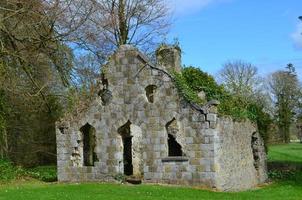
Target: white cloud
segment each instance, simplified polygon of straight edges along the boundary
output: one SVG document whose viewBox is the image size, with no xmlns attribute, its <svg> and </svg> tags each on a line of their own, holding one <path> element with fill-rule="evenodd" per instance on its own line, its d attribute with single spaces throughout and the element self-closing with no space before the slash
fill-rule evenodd
<svg viewBox="0 0 302 200">
<path fill-rule="evenodd" d="M 302 49 L 302 23 L 299 23 L 296 28 L 296 31 L 295 32 L 291 34 L 291 38 L 293 39 L 294 45 L 296 48 L 301 49 Z"/>
<path fill-rule="evenodd" d="M 170 6 L 176 15 L 181 15 L 193 13 L 202 9 L 210 5 L 210 4 L 228 2 L 232 0 L 168 0 L 168 2 L 170 5 Z"/>
</svg>

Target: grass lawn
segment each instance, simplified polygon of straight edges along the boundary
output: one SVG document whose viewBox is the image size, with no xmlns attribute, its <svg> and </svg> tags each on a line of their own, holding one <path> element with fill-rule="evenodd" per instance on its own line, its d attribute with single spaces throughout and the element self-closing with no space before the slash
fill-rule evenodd
<svg viewBox="0 0 302 200">
<path fill-rule="evenodd" d="M 12 186 L 0 186 L 0 200 L 37 200 L 53 200 L 57 199 L 74 200 L 80 200 L 85 199 L 94 200 L 98 199 L 115 200 L 126 200 L 133 199 L 142 200 L 165 199 L 173 199 L 177 200 L 190 199 L 217 199 L 221 200 L 228 199 L 283 199 L 302 199 L 302 176 L 300 173 L 300 185 L 295 182 L 282 182 L 273 184 L 264 188 L 245 192 L 231 193 L 213 192 L 204 190 L 180 187 L 165 186 L 145 185 L 134 186 L 130 185 L 114 184 L 52 184 L 30 183 L 19 186 L 16 185 Z"/>
<path fill-rule="evenodd" d="M 268 157 L 268 161 L 271 162 L 280 162 L 291 163 L 302 164 L 302 144 L 300 143 L 293 143 L 289 144 L 285 144 L 275 145 L 269 146 L 268 151 L 269 149 Z"/>
<path fill-rule="evenodd" d="M 215 192 L 193 188 L 169 186 L 149 185 L 140 185 L 106 184 L 89 183 L 77 184 L 69 184 L 47 183 L 36 181 L 26 181 L 22 183 L 17 182 L 13 183 L 0 185 L 0 200 L 39 200 L 49 200 L 62 199 L 79 200 L 85 199 L 94 200 L 99 199 L 110 200 L 137 199 L 135 200 L 172 199 L 178 200 L 189 199 L 217 199 L 221 200 L 230 199 L 254 199 L 258 200 L 267 199 L 302 199 L 302 171 L 300 171 L 287 178 L 257 189 L 243 192 L 229 193 Z M 299 163 L 302 162 L 302 144 L 291 144 L 289 145 L 274 145 L 269 148 L 269 161 L 282 161 Z"/>
</svg>

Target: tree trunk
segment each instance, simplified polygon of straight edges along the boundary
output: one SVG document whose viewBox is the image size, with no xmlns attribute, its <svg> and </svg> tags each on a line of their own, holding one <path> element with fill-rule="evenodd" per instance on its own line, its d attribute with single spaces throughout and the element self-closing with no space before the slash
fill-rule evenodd
<svg viewBox="0 0 302 200">
<path fill-rule="evenodd" d="M 7 138 L 7 133 L 5 129 L 2 133 L 1 138 L 0 153 L 0 157 L 1 159 L 6 158 L 7 158 L 8 145 Z"/>
<path fill-rule="evenodd" d="M 124 0 L 119 0 L 118 11 L 119 27 L 120 36 L 119 37 L 119 46 L 125 44 L 127 44 L 128 34 L 128 29 L 125 14 L 125 4 Z"/>
</svg>

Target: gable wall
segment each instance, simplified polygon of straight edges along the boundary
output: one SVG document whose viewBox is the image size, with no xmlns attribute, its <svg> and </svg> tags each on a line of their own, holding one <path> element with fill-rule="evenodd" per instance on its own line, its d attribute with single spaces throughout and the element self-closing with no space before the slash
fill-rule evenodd
<svg viewBox="0 0 302 200">
<path fill-rule="evenodd" d="M 57 136 L 58 168 L 59 181 L 77 181 L 112 180 L 114 176 L 123 172 L 123 151 L 122 138 L 118 133 L 119 128 L 129 121 L 140 130 L 134 134 L 132 140 L 136 157 L 133 161 L 135 166 L 134 176 L 143 178 L 144 182 L 154 182 L 180 184 L 202 185 L 210 187 L 219 187 L 217 176 L 221 159 L 217 157 L 227 151 L 227 145 L 220 145 L 221 133 L 217 127 L 218 120 L 216 113 L 203 114 L 197 111 L 180 98 L 169 76 L 161 71 L 146 65 L 142 59 L 138 58 L 139 52 L 131 47 L 125 46 L 111 57 L 110 61 L 104 70 L 108 85 L 108 89 L 112 94 L 112 99 L 108 105 L 103 105 L 101 98 L 97 98 L 85 113 L 80 114 L 75 120 L 63 119 L 61 123 L 58 123 Z M 82 133 L 78 130 L 87 123 L 91 124 L 96 130 L 96 152 L 98 160 L 93 167 L 83 167 L 83 152 Z M 168 155 L 167 132 L 165 125 L 175 117 L 178 128 L 176 139 L 181 146 L 185 155 L 181 160 L 169 159 Z M 157 85 L 153 103 L 149 103 L 144 89 L 149 85 Z M 65 126 L 64 134 L 58 129 Z"/>
</svg>

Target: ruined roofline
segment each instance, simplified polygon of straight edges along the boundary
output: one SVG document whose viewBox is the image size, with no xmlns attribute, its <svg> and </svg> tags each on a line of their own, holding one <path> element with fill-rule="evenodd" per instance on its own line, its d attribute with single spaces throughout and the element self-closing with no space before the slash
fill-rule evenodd
<svg viewBox="0 0 302 200">
<path fill-rule="evenodd" d="M 144 67 L 150 67 L 150 68 L 161 72 L 168 76 L 173 82 L 173 76 L 170 74 L 165 70 L 163 65 L 160 65 L 158 68 L 158 65 L 153 64 L 145 54 L 144 54 L 138 49 L 132 45 L 126 44 L 125 45 L 121 45 L 116 51 L 116 52 L 111 55 L 113 55 L 119 52 L 120 51 L 136 51 L 137 53 L 136 57 L 145 65 L 136 73 L 135 78 Z"/>
<path fill-rule="evenodd" d="M 162 65 L 158 63 L 156 64 L 152 63 L 145 54 L 144 54 L 135 47 L 127 44 L 128 45 L 121 45 L 111 56 L 124 51 L 135 51 L 137 59 L 142 63 L 144 64 L 134 76 L 134 78 L 137 77 L 142 70 L 147 67 L 153 70 L 156 70 L 160 72 L 169 77 L 173 85 L 175 86 L 175 79 L 170 73 L 165 70 L 165 66 Z M 91 99 L 88 103 L 86 102 L 81 109 L 74 111 L 72 111 L 65 113 L 63 117 L 58 120 L 59 121 L 63 121 L 73 119 L 77 119 L 87 112 L 87 110 L 97 102 L 99 97 L 97 95 L 96 97 Z M 190 105 L 190 107 L 199 112 L 203 114 L 205 114 L 209 113 L 209 110 L 211 106 L 215 106 L 219 105 L 219 101 L 215 100 L 212 100 L 208 102 L 202 106 L 198 105 L 183 98 L 184 101 Z M 105 66 L 109 64 L 110 63 L 110 59 L 108 59 L 108 61 Z M 181 97 L 182 97 L 180 93 L 178 93 Z M 97 78 L 101 78 L 101 76 Z"/>
<path fill-rule="evenodd" d="M 155 65 L 151 62 L 149 61 L 148 57 L 135 47 L 132 45 L 127 44 L 125 45 L 121 45 L 117 51 L 116 52 L 116 53 L 121 50 L 124 51 L 136 51 L 137 53 L 137 57 L 144 65 L 136 74 L 134 77 L 138 76 L 138 75 L 142 69 L 143 70 L 146 67 L 148 67 L 154 70 L 160 71 L 169 77 L 175 87 L 174 81 L 175 83 L 175 78 L 168 72 L 165 70 L 165 66 L 161 65 L 163 64 L 158 63 Z M 197 111 L 203 113 L 201 114 L 205 114 L 209 113 L 209 111 L 210 107 L 215 106 L 217 106 L 221 103 L 217 100 L 213 100 L 209 101 L 202 106 L 195 104 L 197 103 L 191 102 L 189 101 L 184 98 L 184 99 L 191 107 Z M 181 52 L 181 49 L 179 47 L 169 46 L 165 46 L 165 49 L 175 49 L 180 52 Z M 160 48 L 156 50 L 157 53 L 159 49 L 163 47 L 158 47 Z M 159 65 L 161 67 L 156 67 Z"/>
</svg>

